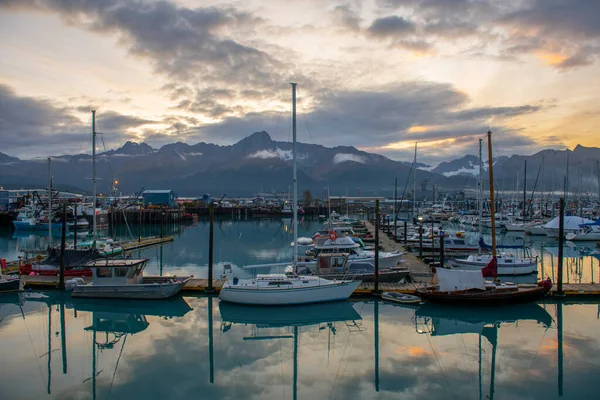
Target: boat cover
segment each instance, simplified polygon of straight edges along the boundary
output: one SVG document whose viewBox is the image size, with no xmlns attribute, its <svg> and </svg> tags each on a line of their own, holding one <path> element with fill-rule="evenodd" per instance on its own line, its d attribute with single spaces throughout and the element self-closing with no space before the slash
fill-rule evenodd
<svg viewBox="0 0 600 400">
<path fill-rule="evenodd" d="M 90 249 L 86 250 L 80 249 L 65 249 L 65 258 L 64 256 L 65 267 L 80 267 L 97 258 L 97 251 Z M 43 261 L 43 264 L 48 265 L 55 266 L 59 267 L 61 263 L 61 256 L 60 249 L 54 248 L 50 248 L 48 257 Z"/>
<path fill-rule="evenodd" d="M 485 290 L 485 285 L 483 276 L 480 270 L 473 271 L 467 270 L 453 270 L 442 268 L 437 268 L 436 270 L 438 279 L 439 291 L 451 291 L 473 289 L 478 289 Z"/>
<path fill-rule="evenodd" d="M 564 229 L 570 230 L 574 230 L 579 229 L 580 225 L 592 224 L 596 222 L 585 218 L 574 216 L 564 216 Z M 559 217 L 556 217 L 543 226 L 543 228 L 548 229 L 559 229 Z"/>
</svg>

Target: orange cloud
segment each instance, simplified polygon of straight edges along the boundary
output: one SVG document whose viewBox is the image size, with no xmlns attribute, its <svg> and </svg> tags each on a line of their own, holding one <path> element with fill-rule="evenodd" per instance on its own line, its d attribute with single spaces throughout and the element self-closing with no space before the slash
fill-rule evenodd
<svg viewBox="0 0 600 400">
<path fill-rule="evenodd" d="M 535 54 L 537 57 L 548 65 L 554 65 L 559 64 L 566 60 L 567 58 L 568 57 L 558 53 L 553 53 L 539 52 Z"/>
</svg>

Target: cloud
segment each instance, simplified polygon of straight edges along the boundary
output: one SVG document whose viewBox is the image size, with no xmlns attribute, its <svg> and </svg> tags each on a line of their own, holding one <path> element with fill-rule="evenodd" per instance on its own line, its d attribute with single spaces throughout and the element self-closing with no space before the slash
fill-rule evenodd
<svg viewBox="0 0 600 400">
<path fill-rule="evenodd" d="M 374 21 L 368 29 L 369 33 L 374 36 L 381 37 L 395 37 L 404 36 L 415 32 L 415 23 L 398 16 L 389 16 L 387 17 L 379 18 Z"/>
<path fill-rule="evenodd" d="M 364 164 L 367 162 L 366 161 L 365 157 L 356 155 L 355 154 L 341 153 L 337 153 L 333 158 L 333 164 L 337 164 L 350 161 L 351 162 L 355 162 Z"/>
<path fill-rule="evenodd" d="M 285 151 L 278 148 L 272 150 L 261 150 L 248 156 L 248 158 L 256 158 L 265 159 L 278 158 L 284 161 L 292 160 L 292 151 Z"/>
<path fill-rule="evenodd" d="M 48 99 L 24 96 L 20 96 L 9 86 L 0 84 L 0 151 L 8 152 L 13 155 L 34 155 L 41 156 L 74 153 L 87 152 L 90 146 L 91 124 L 83 123 L 76 115 L 81 111 L 79 106 L 71 108 Z M 103 137 L 106 145 L 117 144 L 122 140 L 129 129 L 138 127 L 153 122 L 133 116 L 124 115 L 108 110 L 98 114 L 98 123 L 97 132 L 108 133 Z"/>
</svg>

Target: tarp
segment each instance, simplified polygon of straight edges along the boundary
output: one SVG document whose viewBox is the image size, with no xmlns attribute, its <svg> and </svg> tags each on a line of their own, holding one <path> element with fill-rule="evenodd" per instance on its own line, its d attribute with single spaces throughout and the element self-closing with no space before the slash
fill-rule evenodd
<svg viewBox="0 0 600 400">
<path fill-rule="evenodd" d="M 564 216 L 564 230 L 575 230 L 579 229 L 580 225 L 594 223 L 595 221 L 580 217 L 576 216 Z M 548 229 L 559 229 L 559 217 L 556 217 L 543 226 L 543 228 Z"/>
<path fill-rule="evenodd" d="M 600 226 L 600 218 L 596 221 L 591 223 L 586 223 L 581 225 L 588 226 Z"/>
<path fill-rule="evenodd" d="M 485 290 L 485 285 L 483 276 L 480 270 L 473 271 L 467 270 L 451 270 L 443 268 L 436 268 L 439 288 L 440 291 L 450 291 L 472 289 L 476 288 L 477 289 Z"/>
<path fill-rule="evenodd" d="M 80 267 L 98 257 L 98 253 L 91 249 L 85 250 L 81 249 L 65 249 L 65 258 L 64 256 L 65 267 Z M 50 248 L 48 257 L 42 263 L 46 265 L 60 266 L 61 262 L 60 257 L 61 256 L 60 249 L 54 248 Z"/>
</svg>

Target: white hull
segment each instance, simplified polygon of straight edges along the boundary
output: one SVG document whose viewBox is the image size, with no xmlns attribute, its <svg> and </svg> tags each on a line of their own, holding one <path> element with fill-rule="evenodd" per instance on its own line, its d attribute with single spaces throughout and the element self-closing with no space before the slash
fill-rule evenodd
<svg viewBox="0 0 600 400">
<path fill-rule="evenodd" d="M 379 256 L 379 269 L 385 269 L 395 267 L 402 262 L 403 253 L 394 254 L 392 253 L 388 253 Z M 350 265 L 355 262 L 358 263 L 368 263 L 375 264 L 375 257 L 366 257 L 358 256 L 354 257 L 350 256 L 348 260 L 348 264 Z"/>
<path fill-rule="evenodd" d="M 179 293 L 183 289 L 189 278 L 173 282 L 161 283 L 141 284 L 119 285 L 97 285 L 91 284 L 75 286 L 71 294 L 74 297 L 103 298 L 134 299 L 165 299 L 173 296 Z"/>
<path fill-rule="evenodd" d="M 509 275 L 513 276 L 520 275 L 529 275 L 537 272 L 537 261 L 532 263 L 526 263 L 513 265 L 509 265 L 498 263 L 498 275 Z M 453 269 L 464 270 L 480 270 L 488 265 L 487 264 L 481 263 L 475 263 L 456 260 L 447 262 Z"/>
<path fill-rule="evenodd" d="M 547 236 L 547 231 L 541 226 L 533 226 L 525 229 L 526 233 L 533 236 Z"/>
<path fill-rule="evenodd" d="M 525 231 L 524 225 L 506 223 L 503 228 L 507 231 L 521 232 Z"/>
<path fill-rule="evenodd" d="M 347 300 L 360 283 L 359 281 L 339 281 L 317 286 L 295 288 L 277 287 L 267 288 L 249 285 L 247 286 L 225 284 L 221 290 L 219 297 L 222 301 L 244 304 L 261 305 L 292 305 Z"/>
<path fill-rule="evenodd" d="M 593 232 L 591 233 L 586 233 L 588 234 L 582 233 L 577 233 L 576 232 L 575 237 L 571 237 L 567 238 L 568 240 L 573 241 L 600 241 L 600 232 Z"/>
</svg>

